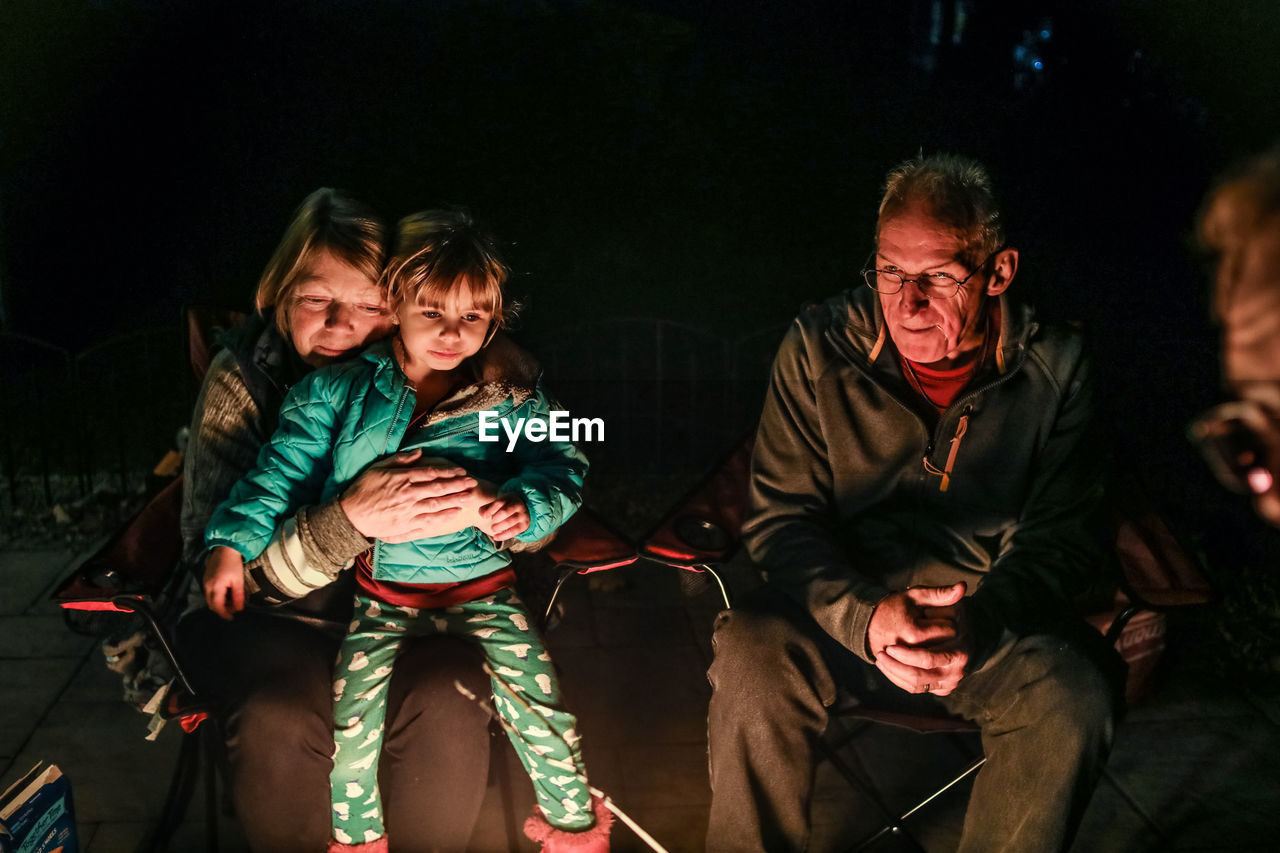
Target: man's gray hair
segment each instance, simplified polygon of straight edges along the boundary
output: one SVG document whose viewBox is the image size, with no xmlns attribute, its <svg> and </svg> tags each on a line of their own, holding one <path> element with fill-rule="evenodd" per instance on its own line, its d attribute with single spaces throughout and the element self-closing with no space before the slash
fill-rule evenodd
<svg viewBox="0 0 1280 853">
<path fill-rule="evenodd" d="M 967 234 L 973 263 L 977 263 L 1004 247 L 1005 238 L 1001 215 L 989 173 L 979 162 L 959 155 L 941 153 L 914 157 L 896 166 L 887 174 L 884 194 L 880 204 L 876 230 L 877 243 L 881 225 L 916 203 L 926 203 L 935 219 Z"/>
</svg>

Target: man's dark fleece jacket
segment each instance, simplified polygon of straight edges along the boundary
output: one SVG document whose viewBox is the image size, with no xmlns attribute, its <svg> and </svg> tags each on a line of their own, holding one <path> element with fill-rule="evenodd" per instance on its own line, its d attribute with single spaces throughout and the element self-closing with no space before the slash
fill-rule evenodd
<svg viewBox="0 0 1280 853">
<path fill-rule="evenodd" d="M 1102 586 L 1102 550 L 1097 521 L 1107 461 L 1093 427 L 1092 381 L 1079 332 L 1037 324 L 1030 309 L 1001 298 L 998 338 L 972 381 L 940 416 L 904 379 L 874 292 L 861 287 L 803 311 L 789 330 L 777 355 L 754 450 L 745 546 L 770 583 L 799 601 L 829 635 L 866 661 L 874 661 L 865 637 L 874 607 L 889 593 L 915 586 L 967 585 L 965 613 L 975 646 L 971 669 L 1009 638 L 1049 632 L 1072 617 L 1074 603 Z"/>
</svg>

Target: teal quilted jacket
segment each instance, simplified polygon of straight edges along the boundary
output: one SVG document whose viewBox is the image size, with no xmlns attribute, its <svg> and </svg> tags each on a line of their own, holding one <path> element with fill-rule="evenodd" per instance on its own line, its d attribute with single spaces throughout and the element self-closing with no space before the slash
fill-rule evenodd
<svg viewBox="0 0 1280 853">
<path fill-rule="evenodd" d="M 548 419 L 554 406 L 539 384 L 539 368 L 531 358 L 500 334 L 468 364 L 474 380 L 452 394 L 410 429 L 415 396 L 393 358 L 389 342 L 377 343 L 352 360 L 312 372 L 292 389 L 284 402 L 277 431 L 260 452 L 256 468 L 237 483 L 227 500 L 214 512 L 206 532 L 206 545 L 234 547 L 247 561 L 264 551 L 277 527 L 301 506 L 330 499 L 373 463 L 399 451 L 422 448 L 424 456 L 441 457 L 466 469 L 469 474 L 500 484 L 499 493 L 522 495 L 529 509 L 531 526 L 515 540 L 526 544 L 548 537 L 578 509 L 587 463 L 583 454 L 569 442 L 529 441 L 523 432 L 509 451 L 507 431 L 495 419 L 515 425 L 516 419 Z M 376 541 L 372 559 L 374 578 L 403 583 L 447 583 L 482 577 L 510 563 L 509 551 L 473 527 L 457 533 L 399 544 Z M 488 433 L 500 441 L 479 441 L 480 412 L 492 412 Z"/>
</svg>

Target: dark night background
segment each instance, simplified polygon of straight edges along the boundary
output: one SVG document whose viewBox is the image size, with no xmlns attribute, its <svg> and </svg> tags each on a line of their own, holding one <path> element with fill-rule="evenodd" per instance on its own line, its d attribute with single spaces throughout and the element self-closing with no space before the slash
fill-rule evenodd
<svg viewBox="0 0 1280 853">
<path fill-rule="evenodd" d="M 1122 312 L 1126 322 L 1155 334 L 1184 333 L 1204 319 L 1183 240 L 1206 182 L 1234 156 L 1268 144 L 1276 132 L 1280 14 L 1271 2 L 1007 2 L 607 2 L 603 0 L 428 2 L 201 2 L 197 0 L 7 1 L 1 4 L 3 260 L 6 326 L 74 349 L 138 325 L 167 321 L 187 301 L 244 301 L 297 202 L 318 184 L 343 186 L 394 218 L 427 205 L 465 204 L 512 243 L 519 288 L 532 295 L 531 324 L 625 313 L 690 318 L 722 327 L 789 316 L 800 301 L 846 286 L 865 255 L 879 180 L 888 166 L 919 149 L 964 151 L 988 162 L 1003 183 L 1028 282 L 1072 314 Z M 933 6 L 965 12 L 959 44 L 929 45 Z M 1044 27 L 1051 38 L 1031 45 L 1045 67 L 1017 85 L 1014 46 Z"/>
<path fill-rule="evenodd" d="M 296 204 L 317 185 L 342 186 L 393 218 L 426 206 L 464 204 L 509 242 L 528 334 L 623 317 L 670 318 L 726 336 L 785 323 L 802 303 L 849 286 L 868 251 L 879 182 L 888 167 L 919 150 L 957 150 L 987 162 L 1005 193 L 1014 244 L 1024 251 L 1016 289 L 1055 316 L 1083 320 L 1094 332 L 1121 443 L 1165 499 L 1189 506 L 1213 486 L 1181 434 L 1187 419 L 1217 397 L 1217 365 L 1202 273 L 1189 238 L 1197 204 L 1215 173 L 1278 138 L 1280 12 L 1273 0 L 1083 0 L 883 0 L 786 3 L 672 0 L 202 2 L 198 0 L 1 0 L 0 7 L 0 274 L 4 328 L 76 351 L 131 330 L 175 323 L 183 304 L 244 304 Z"/>
<path fill-rule="evenodd" d="M 604 416 L 608 440 L 584 448 L 592 460 L 586 502 L 613 525 L 638 539 L 755 420 L 779 332 L 803 304 L 859 283 L 885 171 L 921 150 L 963 152 L 988 164 L 1004 197 L 1011 241 L 1022 253 L 1012 294 L 1036 303 L 1047 317 L 1081 322 L 1091 334 L 1117 470 L 1135 477 L 1215 583 L 1220 605 L 1169 632 L 1173 660 L 1207 660 L 1206 693 L 1266 695 L 1272 721 L 1280 688 L 1280 532 L 1259 521 L 1245 499 L 1218 486 L 1186 436 L 1187 423 L 1223 397 L 1204 266 L 1192 239 L 1198 205 L 1217 174 L 1280 140 L 1280 1 L 1253 0 L 0 0 L 0 549 L 101 542 L 159 484 L 151 469 L 189 418 L 197 387 L 183 352 L 182 310 L 191 304 L 248 308 L 259 276 L 299 202 L 318 186 L 341 187 L 393 221 L 420 208 L 464 205 L 508 243 L 514 294 L 528 306 L 516 337 L 547 365 L 548 385 L 575 415 Z M 1271 792 L 1266 763 L 1250 735 L 1222 750 L 1212 722 L 1192 738 L 1160 740 L 1140 769 L 1196 807 L 1159 813 L 1198 839 L 1202 812 L 1235 823 Z"/>
</svg>

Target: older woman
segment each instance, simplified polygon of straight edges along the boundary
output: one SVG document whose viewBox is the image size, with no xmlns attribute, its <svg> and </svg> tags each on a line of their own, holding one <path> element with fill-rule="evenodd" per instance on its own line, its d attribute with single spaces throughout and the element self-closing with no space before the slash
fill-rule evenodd
<svg viewBox="0 0 1280 853">
<path fill-rule="evenodd" d="M 288 588 L 290 578 L 328 577 L 332 582 L 298 600 L 274 607 L 252 599 L 234 620 L 223 622 L 203 607 L 188 615 L 179 627 L 179 640 L 202 689 L 225 705 L 232 791 L 240 821 L 253 849 L 267 851 L 322 851 L 329 835 L 329 778 L 332 748 L 332 664 L 351 612 L 353 585 L 349 564 L 376 539 L 403 541 L 450 532 L 461 524 L 459 513 L 476 483 L 461 470 L 415 467 L 415 452 L 372 467 L 332 503 L 304 508 L 280 530 L 265 554 L 246 568 L 278 588 Z M 305 199 L 262 277 L 256 296 L 257 313 L 227 337 L 211 364 L 194 411 L 186 462 L 182 524 L 185 563 L 198 577 L 204 570 L 204 529 L 211 514 L 241 476 L 253 467 L 259 448 L 273 433 L 284 394 L 307 371 L 350 355 L 391 331 L 391 319 L 377 283 L 386 256 L 383 225 L 359 204 L 330 189 L 320 189 Z M 489 750 L 486 717 L 454 688 L 455 678 L 479 694 L 488 690 L 478 651 L 461 640 L 435 637 L 404 646 L 390 686 L 386 742 L 379 780 L 388 824 L 400 851 L 465 848 L 483 797 Z"/>
</svg>

